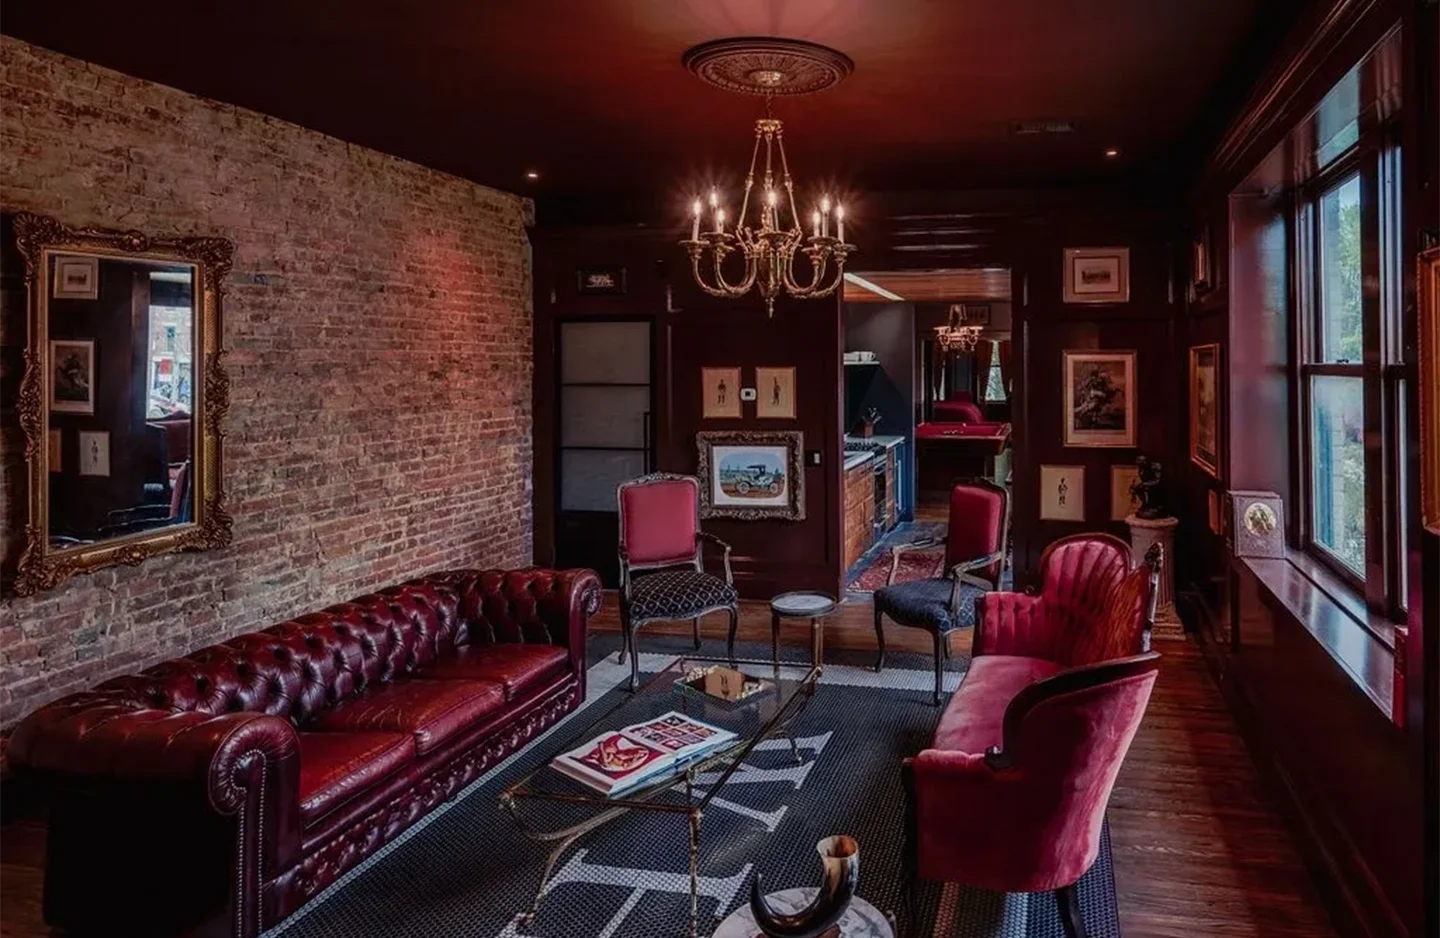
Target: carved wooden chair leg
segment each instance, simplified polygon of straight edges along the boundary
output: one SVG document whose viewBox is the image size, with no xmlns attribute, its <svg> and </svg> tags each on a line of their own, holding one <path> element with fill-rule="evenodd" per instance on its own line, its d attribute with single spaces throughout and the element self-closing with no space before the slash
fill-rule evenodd
<svg viewBox="0 0 1440 938">
<path fill-rule="evenodd" d="M 627 653 L 629 651 L 631 635 L 631 626 L 628 614 L 622 605 L 620 616 L 622 629 L 622 645 L 617 657 L 617 664 L 621 666 L 625 664 Z"/>
<path fill-rule="evenodd" d="M 735 646 L 738 624 L 738 607 L 732 607 L 726 609 L 729 618 L 728 625 L 727 656 L 733 668 L 735 665 Z"/>
<path fill-rule="evenodd" d="M 638 649 L 638 626 L 632 625 L 629 631 L 629 646 L 631 666 L 631 675 L 628 689 L 633 692 L 639 688 Z"/>
<path fill-rule="evenodd" d="M 932 704 L 936 706 L 940 705 L 943 686 L 943 680 L 945 657 L 944 649 L 947 644 L 945 633 L 937 629 L 934 633 L 934 660 L 935 682 Z"/>
<path fill-rule="evenodd" d="M 701 646 L 700 629 L 700 617 L 696 617 L 692 621 L 693 646 L 696 651 L 700 650 Z"/>
<path fill-rule="evenodd" d="M 877 660 L 875 666 L 875 671 L 878 673 L 883 670 L 885 655 L 885 643 L 882 622 L 882 611 L 877 604 L 874 613 L 874 623 L 877 640 L 878 650 Z"/>
<path fill-rule="evenodd" d="M 1066 938 L 1088 938 L 1082 911 L 1079 906 L 1077 891 L 1074 884 L 1054 890 Z"/>
</svg>

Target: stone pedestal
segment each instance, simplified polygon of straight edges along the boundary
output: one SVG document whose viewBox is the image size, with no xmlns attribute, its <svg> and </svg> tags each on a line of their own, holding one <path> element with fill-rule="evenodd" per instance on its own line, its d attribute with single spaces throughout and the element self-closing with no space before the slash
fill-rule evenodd
<svg viewBox="0 0 1440 938">
<path fill-rule="evenodd" d="M 1152 545 L 1159 544 L 1163 552 L 1156 608 L 1156 619 L 1152 637 L 1156 639 L 1184 639 L 1184 627 L 1174 609 L 1174 532 L 1179 522 L 1177 518 L 1144 519 L 1133 514 L 1125 518 L 1131 534 L 1132 566 L 1139 565 Z"/>
</svg>

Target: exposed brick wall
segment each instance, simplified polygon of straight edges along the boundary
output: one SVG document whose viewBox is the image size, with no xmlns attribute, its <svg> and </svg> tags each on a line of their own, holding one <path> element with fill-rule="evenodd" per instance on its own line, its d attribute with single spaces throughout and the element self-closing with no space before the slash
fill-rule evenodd
<svg viewBox="0 0 1440 938">
<path fill-rule="evenodd" d="M 531 330 L 528 201 L 232 106 L 210 101 L 0 37 L 0 210 L 48 213 L 67 223 L 230 238 L 237 250 L 226 299 L 224 337 L 232 403 L 226 428 L 225 481 L 236 539 L 225 551 L 163 557 L 82 577 L 38 597 L 0 599 L 0 729 L 48 700 L 176 654 L 433 569 L 467 565 L 521 566 L 532 558 Z M 4 353 L 3 476 L 0 530 L 11 571 L 25 511 L 23 452 L 12 406 L 25 337 L 20 295 L 7 288 L 0 340 Z"/>
</svg>

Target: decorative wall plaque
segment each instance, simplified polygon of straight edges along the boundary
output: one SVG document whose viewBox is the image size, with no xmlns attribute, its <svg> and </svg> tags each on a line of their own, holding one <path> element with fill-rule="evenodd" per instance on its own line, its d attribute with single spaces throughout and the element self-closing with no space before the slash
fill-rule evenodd
<svg viewBox="0 0 1440 938">
<path fill-rule="evenodd" d="M 1234 552 L 1237 557 L 1266 558 L 1284 558 L 1286 554 L 1283 502 L 1277 493 L 1265 491 L 1230 491 L 1229 496 L 1232 511 L 1231 530 L 1233 534 Z"/>
</svg>

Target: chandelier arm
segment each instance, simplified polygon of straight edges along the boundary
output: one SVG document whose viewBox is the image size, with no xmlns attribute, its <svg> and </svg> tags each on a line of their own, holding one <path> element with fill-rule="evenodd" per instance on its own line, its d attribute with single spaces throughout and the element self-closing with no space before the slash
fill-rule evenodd
<svg viewBox="0 0 1440 938">
<path fill-rule="evenodd" d="M 783 184 L 786 190 L 792 212 L 792 218 L 794 230 L 803 231 L 798 218 L 798 209 L 795 202 L 793 191 L 793 182 L 788 167 L 788 161 L 783 142 L 783 129 L 777 132 L 777 141 L 779 149 L 781 163 Z"/>
<path fill-rule="evenodd" d="M 761 132 L 758 124 L 749 168 L 745 180 L 741 206 L 736 225 L 737 234 L 743 227 L 747 213 L 750 194 L 753 186 L 755 169 L 757 161 L 761 139 Z"/>
<path fill-rule="evenodd" d="M 704 280 L 700 267 L 701 257 L 700 252 L 693 252 L 692 257 L 692 272 L 696 282 L 704 292 L 712 296 L 724 298 L 732 298 L 741 294 L 735 293 L 722 282 L 720 286 L 712 286 Z"/>
<path fill-rule="evenodd" d="M 785 285 L 788 292 L 802 299 L 808 297 L 813 293 L 823 274 L 825 263 L 825 258 L 809 251 L 805 252 L 809 258 L 812 275 L 810 281 L 807 285 L 801 286 L 793 277 L 794 267 L 793 262 L 794 254 L 792 250 L 789 260 L 785 267 L 784 274 Z"/>
<path fill-rule="evenodd" d="M 746 272 L 740 284 L 732 285 L 725 280 L 722 269 L 723 255 L 717 251 L 714 257 L 714 267 L 715 281 L 718 289 L 725 292 L 716 295 L 739 296 L 749 291 L 754 284 L 758 270 L 758 265 L 748 246 L 743 252 L 746 262 Z"/>
</svg>

